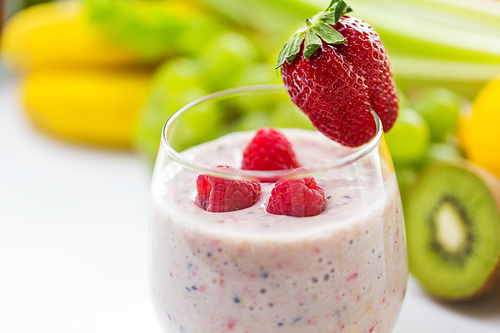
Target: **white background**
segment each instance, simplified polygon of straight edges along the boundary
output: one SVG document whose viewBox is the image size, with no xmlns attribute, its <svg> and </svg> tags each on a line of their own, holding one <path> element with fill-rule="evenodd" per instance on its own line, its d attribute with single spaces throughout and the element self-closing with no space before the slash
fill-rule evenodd
<svg viewBox="0 0 500 333">
<path fill-rule="evenodd" d="M 149 299 L 146 271 L 146 237 L 149 187 L 151 169 L 144 160 L 130 152 L 98 149 L 75 145 L 57 140 L 34 129 L 26 119 L 19 102 L 18 84 L 11 78 L 0 82 L 0 333 L 35 332 L 65 333 L 70 332 L 94 333 L 105 332 L 160 332 Z M 410 278 L 407 295 L 395 333 L 500 333 L 500 295 L 495 295 L 483 301 L 466 304 L 446 304 L 435 301 L 422 292 L 417 283 Z"/>
</svg>

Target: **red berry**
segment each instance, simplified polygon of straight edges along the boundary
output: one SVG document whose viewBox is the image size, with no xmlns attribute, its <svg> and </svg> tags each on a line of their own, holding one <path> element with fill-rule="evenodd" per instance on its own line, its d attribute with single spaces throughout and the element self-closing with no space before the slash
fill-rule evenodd
<svg viewBox="0 0 500 333">
<path fill-rule="evenodd" d="M 278 215 L 283 215 L 299 217 L 306 217 L 318 215 L 323 211 L 326 205 L 325 195 L 323 189 L 318 185 L 313 177 L 307 177 L 296 179 L 288 179 L 284 178 L 277 181 L 271 193 L 267 207 L 267 212 Z"/>
<path fill-rule="evenodd" d="M 236 180 L 201 174 L 196 180 L 197 196 L 197 201 L 203 209 L 209 212 L 226 212 L 244 209 L 254 205 L 259 199 L 261 187 L 259 181 L 248 181 Z M 229 166 L 217 166 L 217 168 L 222 168 L 230 170 L 237 170 Z"/>
<path fill-rule="evenodd" d="M 362 20 L 344 15 L 334 27 L 337 31 L 347 38 L 346 43 L 337 45 L 337 51 L 345 56 L 348 61 L 353 63 L 359 74 L 365 78 L 368 89 L 368 96 L 372 110 L 378 115 L 382 122 L 384 131 L 390 130 L 397 118 L 399 105 L 398 94 L 391 68 L 388 55 L 380 38 L 374 28 Z"/>
<path fill-rule="evenodd" d="M 316 52 L 309 60 L 298 56 L 293 62 L 282 66 L 282 76 L 287 90 L 291 99 L 310 119 L 313 125 L 326 136 L 344 145 L 354 147 L 362 145 L 371 139 L 375 134 L 376 126 L 373 118 L 370 113 L 371 108 L 368 98 L 368 91 L 364 78 L 355 71 L 352 66 L 347 65 L 344 58 L 327 45 L 323 45 L 320 52 Z"/>
<path fill-rule="evenodd" d="M 280 132 L 271 128 L 262 128 L 256 132 L 255 136 L 245 149 L 243 156 L 242 169 L 247 170 L 290 170 L 299 167 L 296 157 L 291 144 L 285 136 Z"/>
<path fill-rule="evenodd" d="M 333 2 L 326 11 L 318 15 L 315 22 L 309 21 L 309 28 L 294 35 L 287 44 L 281 54 L 278 63 L 285 86 L 292 101 L 308 116 L 315 127 L 328 137 L 344 145 L 353 147 L 362 145 L 373 137 L 376 130 L 375 123 L 370 111 L 374 111 L 380 118 L 385 131 L 389 130 L 394 123 L 398 112 L 398 103 L 397 91 L 387 53 L 376 31 L 363 20 L 346 16 L 337 16 L 337 9 L 343 14 L 350 11 L 343 1 Z"/>
</svg>

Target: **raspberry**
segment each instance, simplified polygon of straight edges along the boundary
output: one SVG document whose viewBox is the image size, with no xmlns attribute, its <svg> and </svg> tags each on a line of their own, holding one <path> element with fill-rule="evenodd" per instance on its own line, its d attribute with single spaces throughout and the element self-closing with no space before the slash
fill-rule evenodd
<svg viewBox="0 0 500 333">
<path fill-rule="evenodd" d="M 203 209 L 209 212 L 226 212 L 244 209 L 254 205 L 257 201 L 260 195 L 261 188 L 259 181 L 246 181 L 229 179 L 202 174 L 197 177 L 196 184 L 198 194 L 197 201 Z M 219 166 L 216 167 L 231 170 L 237 170 L 229 166 Z"/>
<path fill-rule="evenodd" d="M 285 136 L 280 132 L 271 128 L 262 128 L 256 132 L 255 136 L 245 149 L 243 156 L 242 169 L 247 170 L 280 170 L 293 169 L 299 167 L 296 157 L 291 144 Z"/>
<path fill-rule="evenodd" d="M 324 190 L 318 185 L 313 177 L 307 177 L 298 179 L 281 179 L 277 181 L 272 191 L 267 207 L 267 212 L 277 215 L 285 215 L 299 217 L 305 217 L 318 215 L 323 211 L 326 205 Z"/>
</svg>

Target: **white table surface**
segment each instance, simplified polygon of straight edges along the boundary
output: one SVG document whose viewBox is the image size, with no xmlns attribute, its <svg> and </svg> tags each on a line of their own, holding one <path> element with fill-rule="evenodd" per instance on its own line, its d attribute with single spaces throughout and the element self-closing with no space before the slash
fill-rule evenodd
<svg viewBox="0 0 500 333">
<path fill-rule="evenodd" d="M 19 102 L 19 90 L 16 80 L 2 80 L 0 84 L 0 333 L 35 332 L 83 332 L 87 333 L 110 332 L 160 332 L 149 298 L 146 273 L 146 238 L 150 169 L 146 162 L 132 153 L 83 147 L 57 140 L 34 129 L 26 119 Z M 410 277 L 406 299 L 394 333 L 500 333 L 500 294 L 471 304 L 443 304 L 427 296 Z"/>
</svg>

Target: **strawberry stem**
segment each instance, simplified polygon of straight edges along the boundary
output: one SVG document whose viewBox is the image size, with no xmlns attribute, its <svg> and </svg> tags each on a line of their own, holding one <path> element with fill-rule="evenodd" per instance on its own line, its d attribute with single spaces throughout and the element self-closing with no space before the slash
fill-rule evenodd
<svg viewBox="0 0 500 333">
<path fill-rule="evenodd" d="M 344 0 L 332 0 L 330 4 L 325 11 L 319 13 L 311 19 L 306 19 L 306 28 L 301 29 L 292 36 L 283 47 L 279 54 L 275 69 L 277 69 L 286 62 L 291 63 L 300 52 L 302 42 L 304 42 L 304 49 L 303 54 L 306 59 L 310 58 L 322 44 L 323 41 L 328 44 L 340 44 L 344 43 L 346 39 L 336 30 L 332 26 L 336 24 L 340 19 L 342 15 L 352 11 L 351 7 L 346 4 Z"/>
</svg>

